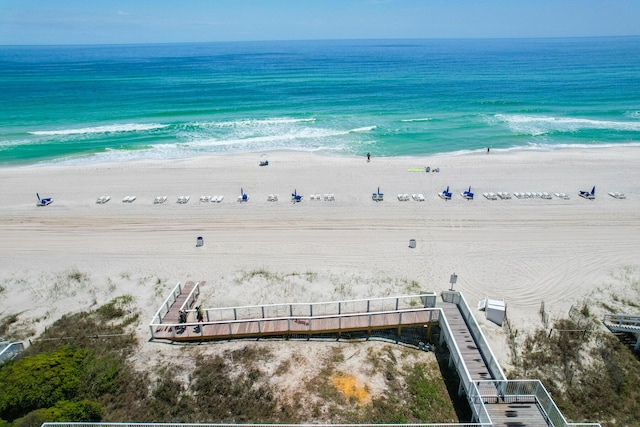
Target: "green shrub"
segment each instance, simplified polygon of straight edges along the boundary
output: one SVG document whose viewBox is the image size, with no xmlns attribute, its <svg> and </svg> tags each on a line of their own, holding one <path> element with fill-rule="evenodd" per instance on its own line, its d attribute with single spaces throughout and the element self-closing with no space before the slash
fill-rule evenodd
<svg viewBox="0 0 640 427">
<path fill-rule="evenodd" d="M 11 421 L 23 416 L 36 409 L 51 407 L 61 400 L 69 400 L 74 398 L 82 384 L 82 374 L 84 362 L 88 352 L 81 350 L 72 350 L 66 346 L 54 352 L 35 355 L 4 366 L 0 371 L 0 384 L 4 384 L 0 390 L 0 417 Z"/>
<path fill-rule="evenodd" d="M 31 412 L 25 416 L 14 421 L 11 427 L 39 427 L 45 422 L 97 422 L 101 420 L 103 409 L 99 403 L 86 400 L 83 400 L 78 402 L 62 401 L 57 402 L 52 408 L 40 409 Z"/>
</svg>

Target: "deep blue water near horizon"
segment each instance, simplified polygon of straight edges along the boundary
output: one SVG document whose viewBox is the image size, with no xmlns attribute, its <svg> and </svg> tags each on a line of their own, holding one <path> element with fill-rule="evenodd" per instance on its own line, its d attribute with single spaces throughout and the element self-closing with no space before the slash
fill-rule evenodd
<svg viewBox="0 0 640 427">
<path fill-rule="evenodd" d="M 97 46 L 0 46 L 0 165 L 58 162 L 78 163 L 190 157 L 199 155 L 266 151 L 284 149 L 333 153 L 339 155 L 411 156 L 480 150 L 527 149 L 640 143 L 640 37 L 608 38 L 453 40 L 378 40 L 259 42 Z"/>
</svg>

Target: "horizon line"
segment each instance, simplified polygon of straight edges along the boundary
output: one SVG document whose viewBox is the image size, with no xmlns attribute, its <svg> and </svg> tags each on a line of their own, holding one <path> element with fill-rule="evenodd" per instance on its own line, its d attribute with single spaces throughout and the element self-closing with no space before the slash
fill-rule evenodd
<svg viewBox="0 0 640 427">
<path fill-rule="evenodd" d="M 364 38 L 333 38 L 311 39 L 276 39 L 254 40 L 227 40 L 209 41 L 141 42 L 111 43 L 62 43 L 40 44 L 35 43 L 15 44 L 4 44 L 0 43 L 0 48 L 9 47 L 69 47 L 130 46 L 161 45 L 213 44 L 246 43 L 309 42 L 337 42 L 360 41 L 426 41 L 465 40 L 469 41 L 474 40 L 553 40 L 590 39 L 639 38 L 640 34 L 634 35 L 601 35 L 579 36 L 537 36 L 491 37 L 428 37 L 420 38 L 416 37 Z"/>
</svg>

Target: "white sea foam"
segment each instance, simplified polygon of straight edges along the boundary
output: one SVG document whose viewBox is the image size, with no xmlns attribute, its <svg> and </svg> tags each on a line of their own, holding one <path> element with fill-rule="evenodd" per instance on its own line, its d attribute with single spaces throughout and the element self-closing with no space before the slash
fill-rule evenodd
<svg viewBox="0 0 640 427">
<path fill-rule="evenodd" d="M 636 121 L 620 121 L 598 120 L 578 118 L 543 116 L 515 115 L 495 114 L 494 119 L 500 123 L 505 123 L 515 134 L 523 134 L 535 136 L 542 135 L 552 132 L 574 132 L 585 129 L 608 129 L 620 131 L 640 131 L 640 122 Z"/>
<path fill-rule="evenodd" d="M 366 127 L 362 127 L 349 130 L 347 133 L 351 133 L 368 132 L 373 130 L 377 128 L 377 126 L 364 126 Z"/>
<path fill-rule="evenodd" d="M 415 118 L 413 119 L 402 119 L 401 122 L 423 122 L 430 121 L 433 119 L 431 118 Z"/>
<path fill-rule="evenodd" d="M 193 123 L 193 126 L 200 127 L 253 127 L 263 125 L 277 125 L 298 123 L 313 122 L 317 119 L 313 118 L 298 118 L 276 117 L 277 118 L 257 119 L 243 119 L 230 121 L 212 122 L 197 122 Z"/>
<path fill-rule="evenodd" d="M 344 130 L 309 126 L 292 126 L 281 122 L 278 126 L 270 126 L 266 129 L 261 126 L 256 129 L 234 129 L 230 132 L 216 133 L 206 129 L 191 128 L 179 136 L 182 142 L 160 143 L 154 144 L 145 149 L 133 150 L 108 149 L 88 157 L 68 159 L 61 159 L 60 162 L 66 164 L 140 160 L 145 159 L 162 159 L 187 158 L 209 153 L 214 154 L 226 154 L 280 150 L 336 152 L 351 152 L 355 144 L 367 142 L 367 138 L 353 135 L 362 132 L 368 132 L 377 126 L 370 126 Z"/>
<path fill-rule="evenodd" d="M 185 146 L 194 147 L 216 147 L 224 146 L 249 147 L 254 146 L 258 148 L 262 146 L 266 149 L 283 149 L 290 145 L 283 142 L 298 141 L 307 141 L 312 140 L 319 143 L 328 138 L 343 136 L 348 134 L 369 131 L 376 128 L 373 126 L 365 127 L 348 130 L 341 130 L 321 128 L 311 128 L 311 127 L 287 129 L 285 133 L 278 133 L 254 136 L 247 136 L 236 134 L 221 138 L 214 138 L 204 135 L 182 144 Z"/>
<path fill-rule="evenodd" d="M 82 128 L 72 129 L 51 130 L 47 131 L 37 131 L 29 132 L 29 134 L 43 136 L 77 135 L 91 134 L 108 133 L 135 132 L 146 131 L 165 128 L 169 125 L 159 124 L 146 124 L 130 123 L 128 124 L 118 124 L 102 126 Z"/>
</svg>

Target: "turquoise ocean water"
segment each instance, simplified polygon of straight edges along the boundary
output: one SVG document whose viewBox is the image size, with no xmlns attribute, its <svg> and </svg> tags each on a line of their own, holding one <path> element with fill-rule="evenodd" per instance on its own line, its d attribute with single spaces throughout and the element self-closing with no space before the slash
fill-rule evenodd
<svg viewBox="0 0 640 427">
<path fill-rule="evenodd" d="M 640 143 L 640 37 L 611 38 L 479 40 L 394 40 L 277 42 L 102 46 L 0 46 L 0 165 L 60 162 L 79 163 L 189 157 L 213 153 L 263 152 L 280 149 L 318 151 L 338 155 L 408 156 L 481 150 L 527 149 Z"/>
</svg>

